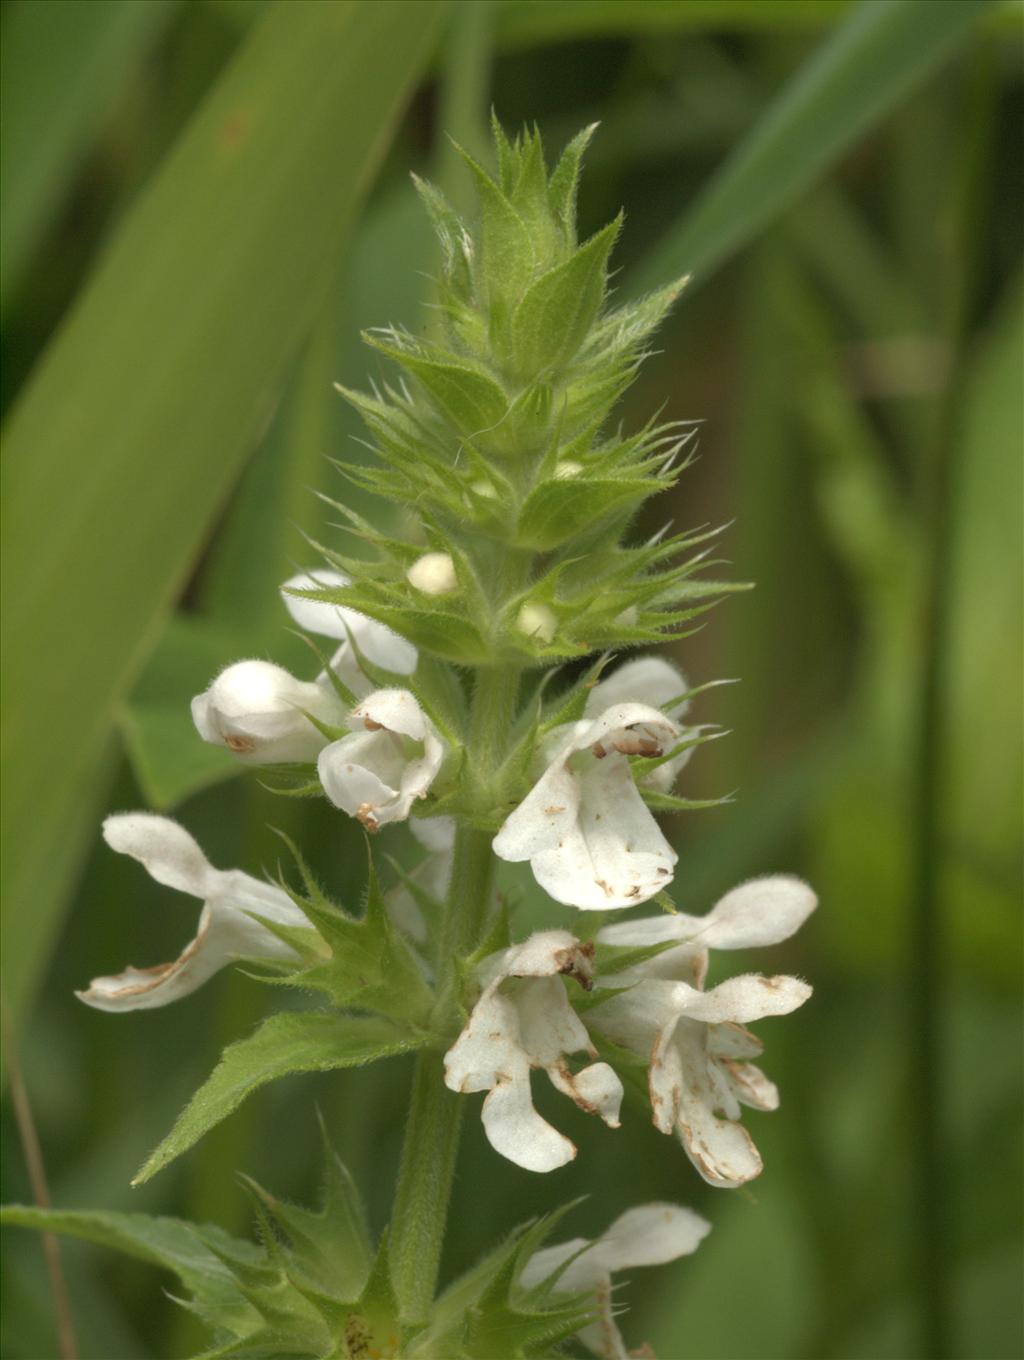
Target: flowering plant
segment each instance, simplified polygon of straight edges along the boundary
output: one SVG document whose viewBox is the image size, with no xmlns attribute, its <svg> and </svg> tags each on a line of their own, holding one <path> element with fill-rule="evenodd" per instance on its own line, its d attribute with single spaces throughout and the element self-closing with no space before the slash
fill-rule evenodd
<svg viewBox="0 0 1024 1360">
<path fill-rule="evenodd" d="M 283 602 L 297 626 L 337 646 L 311 680 L 255 658 L 228 665 L 192 703 L 198 738 L 224 746 L 285 792 L 321 796 L 376 837 L 406 821 L 425 852 L 415 871 L 382 888 L 373 856 L 362 914 L 335 903 L 291 844 L 294 869 L 275 883 L 212 867 L 186 829 L 164 817 L 124 812 L 104 824 L 108 845 L 137 859 L 157 882 L 203 901 L 197 934 L 174 962 L 95 979 L 79 996 L 98 1009 L 125 1011 L 176 1002 L 235 960 L 316 1003 L 274 1013 L 252 1036 L 234 1042 L 136 1178 L 143 1181 L 172 1162 L 260 1085 L 293 1072 L 344 1068 L 414 1051 L 418 1058 L 389 1234 L 372 1245 L 354 1189 L 328 1146 L 326 1195 L 319 1211 L 298 1209 L 253 1186 L 262 1244 L 230 1240 L 208 1228 L 156 1219 L 145 1227 L 148 1255 L 174 1268 L 216 1337 L 215 1355 L 512 1357 L 548 1355 L 572 1336 L 600 1357 L 626 1355 L 609 1290 L 613 1270 L 668 1261 L 694 1251 L 710 1225 L 681 1205 L 633 1207 L 597 1239 L 543 1246 L 559 1215 L 514 1231 L 491 1255 L 438 1294 L 437 1278 L 466 1095 L 485 1092 L 480 1117 L 493 1150 L 529 1173 L 548 1173 L 576 1156 L 576 1146 L 534 1108 L 532 1069 L 616 1136 L 628 1087 L 639 1085 L 656 1130 L 677 1135 L 694 1167 L 712 1186 L 737 1187 L 761 1173 L 761 1158 L 740 1120 L 741 1105 L 774 1110 L 779 1092 L 753 1063 L 762 1046 L 745 1025 L 797 1009 L 811 993 L 800 979 L 743 974 L 706 988 L 709 952 L 773 945 L 791 936 L 816 905 L 809 887 L 784 875 L 753 880 L 731 891 L 702 918 L 677 913 L 669 896 L 679 860 L 654 815 L 709 805 L 672 792 L 693 749 L 718 733 L 688 720 L 697 690 L 663 657 L 617 655 L 678 636 L 729 587 L 702 576 L 711 533 L 630 538 L 641 505 L 676 482 L 694 438 L 694 425 L 652 422 L 636 435 L 610 431 L 607 420 L 686 280 L 630 304 L 608 305 L 608 260 L 622 222 L 577 241 L 575 191 L 590 128 L 569 143 L 550 174 L 536 133 L 511 141 L 495 126 L 496 175 L 466 157 L 480 197 L 479 221 L 471 231 L 432 185 L 416 181 L 442 248 L 436 327 L 426 338 L 391 326 L 365 336 L 400 375 L 371 395 L 344 391 L 372 433 L 378 463 L 342 467 L 353 483 L 392 503 L 416 530 L 383 532 L 339 500 L 333 505 L 364 554 L 316 543 L 322 562 L 283 583 Z M 572 923 L 524 934 L 494 889 L 498 861 L 526 862 L 545 897 L 574 910 Z M 61 1215 L 58 1226 L 96 1236 L 86 1216 Z M 138 1249 L 140 1226 L 120 1223 L 120 1241 Z M 661 913 L 618 919 L 614 914 L 645 904 Z"/>
</svg>

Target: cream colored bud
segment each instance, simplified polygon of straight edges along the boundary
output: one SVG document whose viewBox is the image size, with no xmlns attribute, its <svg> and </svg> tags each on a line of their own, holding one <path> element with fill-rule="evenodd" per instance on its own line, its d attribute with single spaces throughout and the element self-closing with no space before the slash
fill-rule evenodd
<svg viewBox="0 0 1024 1360">
<path fill-rule="evenodd" d="M 636 626 L 638 622 L 638 610 L 636 605 L 630 605 L 612 620 L 615 626 L 626 628 L 631 628 Z"/>
<path fill-rule="evenodd" d="M 449 554 L 441 552 L 431 552 L 422 556 L 415 561 L 406 573 L 407 579 L 413 587 L 425 594 L 432 595 L 443 595 L 453 591 L 459 586 L 452 558 Z"/>
<path fill-rule="evenodd" d="M 487 499 L 497 499 L 497 490 L 491 482 L 481 478 L 475 481 L 471 485 L 471 489 L 477 496 Z"/>
<path fill-rule="evenodd" d="M 556 480 L 567 480 L 577 477 L 583 470 L 583 466 L 578 462 L 571 460 L 565 460 L 557 464 L 554 475 Z"/>
<path fill-rule="evenodd" d="M 557 631 L 557 617 L 551 608 L 543 604 L 527 602 L 520 609 L 516 623 L 517 629 L 528 636 L 544 642 L 551 642 Z"/>
</svg>

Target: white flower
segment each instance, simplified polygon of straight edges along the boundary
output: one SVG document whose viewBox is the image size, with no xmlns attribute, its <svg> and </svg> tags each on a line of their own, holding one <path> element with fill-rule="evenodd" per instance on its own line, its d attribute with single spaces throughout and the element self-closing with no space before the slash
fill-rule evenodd
<svg viewBox="0 0 1024 1360">
<path fill-rule="evenodd" d="M 325 677 L 310 683 L 300 681 L 280 666 L 259 660 L 245 660 L 229 665 L 191 705 L 193 721 L 201 737 L 209 743 L 225 746 L 245 762 L 262 764 L 313 761 L 326 742 L 320 730 L 305 716 L 307 712 L 325 724 L 340 726 L 344 719 L 344 708 Z"/>
<path fill-rule="evenodd" d="M 450 593 L 458 588 L 458 580 L 452 558 L 449 554 L 442 552 L 431 552 L 420 557 L 411 565 L 406 574 L 407 579 L 414 588 L 425 594 L 434 596 Z"/>
<path fill-rule="evenodd" d="M 501 828 L 492 845 L 497 856 L 510 861 L 529 860 L 537 882 L 558 902 L 590 910 L 613 909 L 646 901 L 671 883 L 676 857 L 636 788 L 628 759 L 630 755 L 659 756 L 675 744 L 680 734 L 675 722 L 646 704 L 624 703 L 610 707 L 597 718 L 575 723 L 543 776 Z"/>
<path fill-rule="evenodd" d="M 618 1127 L 623 1088 L 615 1072 L 604 1062 L 590 1064 L 574 1075 L 564 1059 L 568 1053 L 595 1053 L 584 1027 L 569 1003 L 560 975 L 571 976 L 590 987 L 590 954 L 568 931 L 558 930 L 534 933 L 526 941 L 485 959 L 479 972 L 484 988 L 465 1028 L 445 1058 L 445 1085 L 458 1092 L 488 1091 L 481 1115 L 487 1138 L 496 1151 L 526 1170 L 545 1172 L 563 1165 L 576 1156 L 575 1145 L 546 1122 L 533 1107 L 530 1080 L 531 1067 L 544 1068 L 553 1084 L 587 1112 L 598 1114 L 610 1127 Z"/>
<path fill-rule="evenodd" d="M 404 675 L 411 674 L 416 668 L 418 656 L 415 646 L 386 626 L 348 607 L 303 598 L 288 592 L 342 587 L 350 584 L 349 578 L 336 570 L 318 569 L 291 577 L 280 588 L 284 602 L 293 620 L 303 630 L 338 640 L 340 645 L 331 659 L 331 668 L 358 699 L 364 696 L 374 687 L 359 667 L 350 637 L 370 664 Z"/>
<path fill-rule="evenodd" d="M 660 710 L 678 724 L 689 707 L 689 701 L 680 698 L 688 688 L 685 677 L 680 670 L 660 656 L 641 656 L 618 666 L 607 678 L 600 681 L 589 694 L 584 711 L 584 717 L 596 718 L 609 707 L 626 703 L 641 703 Z M 694 748 L 689 747 L 650 772 L 640 781 L 643 785 L 666 793 L 670 791 L 678 774 L 692 754 Z"/>
<path fill-rule="evenodd" d="M 373 832 L 386 823 L 407 818 L 414 800 L 425 797 L 441 767 L 444 753 L 442 739 L 412 693 L 406 690 L 388 689 L 369 694 L 349 715 L 348 726 L 355 730 L 324 748 L 319 757 L 318 769 L 321 782 L 330 800 Z"/>
<path fill-rule="evenodd" d="M 649 1090 L 655 1127 L 668 1134 L 675 1130 L 695 1167 L 710 1184 L 727 1187 L 739 1185 L 759 1175 L 763 1165 L 751 1138 L 738 1122 L 743 1104 L 763 1110 L 778 1108 L 778 1089 L 749 1061 L 761 1055 L 762 1044 L 742 1026 L 752 1021 L 793 1011 L 809 998 L 812 988 L 797 978 L 748 975 L 733 978 L 708 991 L 702 991 L 709 948 L 734 949 L 774 944 L 789 937 L 814 909 L 817 900 L 811 889 L 797 878 L 775 876 L 746 883 L 726 894 L 706 917 L 669 916 L 613 925 L 598 933 L 599 943 L 640 947 L 672 940 L 679 943 L 651 960 L 618 974 L 602 976 L 598 984 L 618 993 L 588 1012 L 589 1024 L 616 1043 L 650 1059 Z"/>
<path fill-rule="evenodd" d="M 530 1258 L 520 1275 L 520 1285 L 527 1289 L 543 1283 L 562 1266 L 566 1267 L 551 1286 L 553 1293 L 573 1294 L 594 1292 L 597 1302 L 597 1318 L 577 1334 L 580 1341 L 601 1360 L 628 1360 L 629 1353 L 616 1323 L 612 1302 L 611 1275 L 616 1271 L 666 1263 L 693 1253 L 711 1229 L 711 1224 L 691 1210 L 668 1203 L 652 1203 L 627 1210 L 595 1241 L 578 1238 L 542 1249 Z"/>
<path fill-rule="evenodd" d="M 111 848 L 139 860 L 155 881 L 204 901 L 196 936 L 174 962 L 141 969 L 129 967 L 120 975 L 93 979 L 87 991 L 75 993 L 86 1003 L 101 1010 L 120 1011 L 160 1007 L 194 991 L 216 972 L 232 961 L 257 957 L 296 961 L 299 955 L 255 918 L 289 926 L 309 927 L 310 922 L 284 891 L 238 870 L 223 871 L 213 868 L 192 836 L 176 822 L 164 817 L 141 812 L 111 815 L 103 824 L 103 836 Z"/>
</svg>

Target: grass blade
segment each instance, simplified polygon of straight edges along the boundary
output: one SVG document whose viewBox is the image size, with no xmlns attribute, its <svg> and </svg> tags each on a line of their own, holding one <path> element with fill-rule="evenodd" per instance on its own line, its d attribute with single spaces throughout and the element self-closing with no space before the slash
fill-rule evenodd
<svg viewBox="0 0 1024 1360">
<path fill-rule="evenodd" d="M 698 198 L 627 281 L 630 292 L 643 293 L 685 273 L 704 277 L 753 238 L 940 63 L 993 5 L 995 0 L 945 0 L 938 6 L 912 0 L 864 0 L 820 47 L 760 120 Z"/>
<path fill-rule="evenodd" d="M 11 419 L 5 451 L 5 573 L 16 584 L 6 614 L 4 759 L 6 771 L 5 964 L 12 1007 L 24 1000 L 52 929 L 63 886 L 48 870 L 55 848 L 88 827 L 92 782 L 117 701 L 131 682 L 208 534 L 215 514 L 267 414 L 278 384 L 312 321 L 352 212 L 380 159 L 403 101 L 427 58 L 443 5 L 427 0 L 376 5 L 370 0 L 302 0 L 269 8 L 138 204 L 40 364 Z"/>
</svg>

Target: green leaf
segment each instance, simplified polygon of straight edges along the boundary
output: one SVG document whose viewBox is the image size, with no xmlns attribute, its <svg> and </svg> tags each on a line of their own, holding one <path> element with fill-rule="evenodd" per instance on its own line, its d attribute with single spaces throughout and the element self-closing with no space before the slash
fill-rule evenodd
<svg viewBox="0 0 1024 1360">
<path fill-rule="evenodd" d="M 192 1146 L 214 1126 L 233 1112 L 254 1090 L 279 1077 L 298 1072 L 324 1071 L 357 1066 L 385 1057 L 410 1051 L 423 1045 L 425 1037 L 383 1019 L 316 1012 L 274 1014 L 250 1036 L 227 1047 L 216 1068 L 179 1117 L 173 1129 L 152 1154 L 132 1182 L 137 1185 L 145 1182 Z"/>
<path fill-rule="evenodd" d="M 912 0 L 873 0 L 857 5 L 790 82 L 692 206 L 687 209 L 628 282 L 630 292 L 643 292 L 684 271 L 705 276 L 754 237 L 879 120 L 887 116 L 956 46 L 997 0 L 945 0 L 937 6 Z"/>
<path fill-rule="evenodd" d="M 569 260 L 544 273 L 531 284 L 513 313 L 511 328 L 511 367 L 522 380 L 532 379 L 549 370 L 558 370 L 571 360 L 586 337 L 601 307 L 605 294 L 608 258 L 621 228 L 621 214 L 578 249 Z"/>
<path fill-rule="evenodd" d="M 517 528 L 517 540 L 520 545 L 544 551 L 566 542 L 584 529 L 591 529 L 595 520 L 631 504 L 635 505 L 664 487 L 658 478 L 599 478 L 585 473 L 577 477 L 545 481 L 530 493 L 522 507 Z"/>
<path fill-rule="evenodd" d="M 25 1000 L 38 969 L 74 857 L 94 814 L 91 800 L 115 705 L 137 672 L 175 595 L 184 583 L 242 461 L 266 418 L 268 403 L 312 320 L 351 213 L 365 191 L 408 90 L 427 57 L 441 6 L 429 0 L 383 5 L 352 0 L 332 4 L 275 5 L 267 10 L 123 227 L 39 365 L 11 418 L 5 449 L 4 572 L 19 584 L 6 610 L 4 767 L 19 796 L 5 804 L 5 898 L 33 902 L 33 911 L 8 912 L 4 945 L 8 994 L 15 1008 Z"/>
<path fill-rule="evenodd" d="M 536 251 L 527 225 L 502 191 L 471 156 L 463 155 L 473 174 L 480 199 L 480 244 L 478 258 L 474 260 L 474 274 L 481 299 L 493 309 L 506 307 L 509 302 L 509 282 L 528 276 L 534 266 Z"/>
<path fill-rule="evenodd" d="M 470 436 L 490 428 L 504 416 L 508 406 L 508 400 L 502 388 L 484 372 L 454 361 L 448 362 L 422 357 L 368 332 L 364 337 L 370 345 L 391 357 L 416 378 L 443 413 L 464 434 Z"/>
<path fill-rule="evenodd" d="M 47 1210 L 15 1205 L 0 1209 L 0 1222 L 8 1226 L 19 1226 L 83 1239 L 172 1271 L 193 1296 L 189 1304 L 209 1326 L 233 1331 L 236 1336 L 249 1335 L 259 1324 L 258 1314 L 246 1301 L 225 1258 L 255 1267 L 264 1255 L 254 1244 L 234 1237 L 211 1225 L 198 1225 L 174 1218 L 111 1212 Z"/>
<path fill-rule="evenodd" d="M 0 67 L 3 117 L 0 121 L 0 160 L 5 168 L 0 186 L 0 303 L 6 310 L 26 264 L 74 181 L 74 173 L 101 131 L 123 86 L 134 78 L 136 64 L 174 15 L 174 0 L 151 0 L 144 4 L 124 4 L 122 0 L 92 0 L 87 4 L 55 4 L 50 0 L 24 0 L 4 12 Z"/>
<path fill-rule="evenodd" d="M 530 47 L 604 35 L 642 33 L 659 34 L 691 30 L 779 30 L 814 28 L 830 25 L 850 7 L 848 0 L 684 0 L 628 0 L 520 0 L 502 7 L 496 36 L 502 49 Z"/>
<path fill-rule="evenodd" d="M 598 125 L 594 123 L 583 129 L 565 148 L 550 178 L 548 188 L 548 198 L 551 211 L 562 226 L 567 242 L 574 245 L 575 240 L 577 187 L 583 155 Z"/>
</svg>

